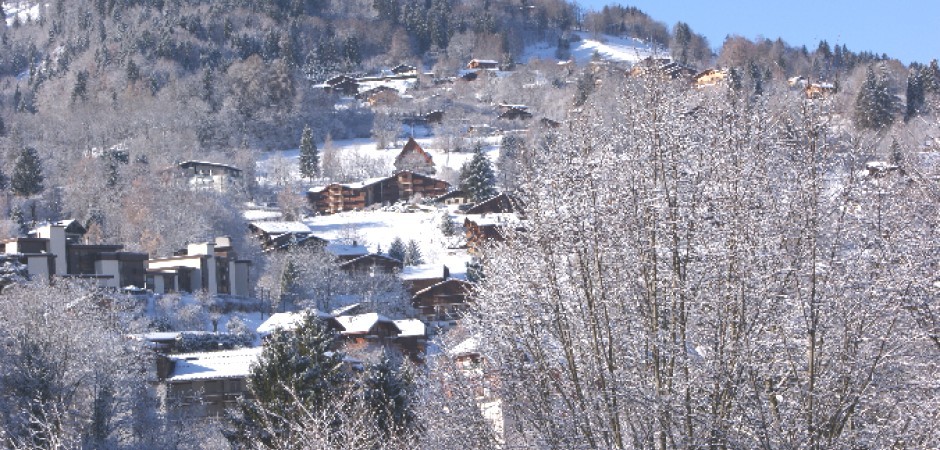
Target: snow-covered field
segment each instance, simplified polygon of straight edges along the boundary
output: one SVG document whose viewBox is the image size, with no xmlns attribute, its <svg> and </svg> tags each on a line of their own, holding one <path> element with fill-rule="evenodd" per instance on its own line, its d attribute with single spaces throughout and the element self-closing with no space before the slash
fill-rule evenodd
<svg viewBox="0 0 940 450">
<path fill-rule="evenodd" d="M 5 18 L 7 26 L 11 26 L 17 16 L 22 24 L 29 20 L 34 21 L 39 18 L 40 10 L 40 5 L 38 2 L 28 1 L 11 1 L 2 3 L 6 16 Z"/>
<path fill-rule="evenodd" d="M 400 212 L 404 209 L 399 206 L 392 206 L 376 211 L 367 211 L 347 212 L 330 215 L 307 218 L 305 222 L 311 229 L 314 235 L 330 240 L 353 239 L 365 246 L 372 252 L 387 251 L 392 241 L 397 237 L 406 242 L 414 240 L 419 244 L 425 264 L 447 265 L 453 276 L 458 277 L 465 272 L 465 263 L 471 260 L 465 249 L 448 249 L 454 243 L 452 238 L 445 237 L 439 230 L 441 212 L 434 207 L 425 206 L 418 212 Z M 452 219 L 459 223 L 460 216 L 452 215 Z"/>
<path fill-rule="evenodd" d="M 393 165 L 395 157 L 399 154 L 403 146 L 407 142 L 407 138 L 400 138 L 394 148 L 377 149 L 375 141 L 371 139 L 361 138 L 362 139 L 338 140 L 331 143 L 340 155 L 358 155 L 382 161 L 387 169 L 387 175 L 391 175 L 394 169 Z M 285 150 L 269 152 L 262 155 L 257 164 L 257 173 L 261 184 L 270 179 L 277 178 L 276 171 L 289 171 L 289 177 L 296 180 L 300 179 L 298 162 L 299 158 L 299 148 Z M 434 137 L 419 137 L 415 140 L 431 155 L 439 171 L 443 168 L 449 168 L 457 173 L 465 162 L 472 158 L 472 153 L 445 152 L 435 146 Z M 494 163 L 497 159 L 499 154 L 499 145 L 501 137 L 497 136 L 482 138 L 484 144 L 484 152 Z M 319 151 L 323 152 L 322 143 L 318 143 Z"/>
<path fill-rule="evenodd" d="M 605 35 L 597 36 L 587 32 L 578 32 L 579 41 L 571 42 L 570 54 L 572 59 L 581 64 L 589 62 L 596 51 L 602 59 L 617 62 L 623 62 L 634 63 L 655 54 L 654 50 L 646 43 L 640 40 L 632 38 L 623 38 Z M 556 59 L 556 43 L 545 42 L 527 47 L 524 52 L 521 61 L 528 62 L 535 59 L 552 60 Z"/>
</svg>

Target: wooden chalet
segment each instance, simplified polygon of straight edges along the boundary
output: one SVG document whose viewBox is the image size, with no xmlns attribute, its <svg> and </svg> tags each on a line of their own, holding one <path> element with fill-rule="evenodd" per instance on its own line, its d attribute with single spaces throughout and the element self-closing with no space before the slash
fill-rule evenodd
<svg viewBox="0 0 940 450">
<path fill-rule="evenodd" d="M 807 99 L 818 99 L 826 97 L 836 93 L 837 89 L 833 83 L 810 83 L 805 87 L 804 92 Z"/>
<path fill-rule="evenodd" d="M 438 264 L 423 264 L 421 265 L 405 267 L 400 273 L 404 288 L 413 296 L 418 292 L 438 283 L 442 282 L 450 277 L 450 273 L 449 269 L 446 265 L 442 266 Z"/>
<path fill-rule="evenodd" d="M 289 244 L 304 241 L 311 236 L 311 230 L 307 225 L 301 222 L 267 221 L 258 221 L 249 223 L 248 227 L 250 231 L 260 242 L 263 250 L 267 251 L 287 248 Z"/>
<path fill-rule="evenodd" d="M 693 78 L 693 84 L 697 87 L 703 87 L 716 85 L 725 81 L 729 75 L 729 70 L 713 68 L 711 69 L 707 69 L 697 74 Z"/>
<path fill-rule="evenodd" d="M 488 199 L 478 203 L 466 210 L 466 214 L 481 214 L 504 213 L 510 213 L 523 214 L 524 206 L 520 199 L 512 195 L 504 193 L 501 193 Z"/>
<path fill-rule="evenodd" d="M 526 120 L 532 118 L 532 114 L 524 109 L 515 108 L 511 108 L 505 112 L 499 114 L 497 118 L 507 120 Z"/>
<path fill-rule="evenodd" d="M 433 198 L 431 202 L 449 205 L 464 205 L 472 202 L 472 195 L 468 192 L 458 189 L 454 189 L 438 197 Z"/>
<path fill-rule="evenodd" d="M 434 124 L 441 123 L 443 119 L 444 112 L 441 110 L 437 110 L 426 113 L 423 117 L 426 123 L 430 124 Z"/>
<path fill-rule="evenodd" d="M 496 242 L 505 240 L 504 230 L 510 228 L 519 231 L 524 230 L 524 224 L 518 215 L 514 213 L 494 213 L 492 214 L 468 214 L 465 219 L 464 224 L 468 249 L 472 253 L 478 253 L 482 246 L 487 242 L 493 241 Z"/>
<path fill-rule="evenodd" d="M 413 138 L 409 138 L 402 150 L 396 157 L 394 163 L 395 170 L 409 170 L 432 176 L 436 171 L 435 166 L 432 156 L 423 149 Z"/>
<path fill-rule="evenodd" d="M 403 265 L 402 261 L 389 256 L 376 253 L 371 253 L 345 262 L 339 265 L 340 269 L 348 273 L 366 274 L 371 275 L 379 273 L 390 274 L 399 273 L 403 269 Z"/>
<path fill-rule="evenodd" d="M 242 170 L 236 167 L 225 164 L 203 161 L 185 161 L 178 164 L 179 169 L 181 169 L 183 176 L 189 179 L 190 184 L 195 187 L 200 187 L 222 192 L 227 191 L 230 185 L 237 183 L 242 178 Z"/>
<path fill-rule="evenodd" d="M 484 59 L 471 59 L 467 65 L 467 69 L 473 69 L 494 70 L 498 69 L 499 65 L 498 61 L 494 60 Z"/>
<path fill-rule="evenodd" d="M 472 285 L 465 281 L 457 279 L 447 279 L 416 292 L 412 298 L 412 305 L 416 308 L 423 319 L 427 321 L 451 321 L 459 319 L 466 307 Z"/>
<path fill-rule="evenodd" d="M 689 67 L 678 63 L 668 58 L 660 58 L 648 57 L 639 62 L 632 67 L 629 74 L 636 77 L 649 76 L 657 76 L 666 79 L 678 80 L 677 79 L 691 80 L 695 77 L 696 71 Z"/>
<path fill-rule="evenodd" d="M 418 69 L 414 66 L 409 65 L 405 64 L 399 64 L 399 65 L 391 69 L 391 72 L 396 75 L 418 75 Z"/>
<path fill-rule="evenodd" d="M 355 78 L 348 75 L 340 75 L 329 79 L 324 82 L 324 86 L 326 91 L 343 95 L 356 95 L 359 91 L 359 81 Z"/>
<path fill-rule="evenodd" d="M 388 105 L 397 101 L 400 97 L 399 92 L 394 88 L 387 86 L 377 86 L 377 87 L 364 91 L 359 92 L 354 98 L 368 102 L 370 106 L 383 105 Z"/>
<path fill-rule="evenodd" d="M 421 174 L 405 170 L 389 177 L 370 179 L 360 183 L 348 184 L 335 183 L 324 187 L 311 189 L 308 193 L 308 200 L 313 209 L 323 214 L 331 214 L 339 212 L 362 209 L 375 204 L 394 203 L 398 201 L 410 199 L 418 195 L 429 198 L 443 195 L 449 189 L 450 183 Z"/>
</svg>

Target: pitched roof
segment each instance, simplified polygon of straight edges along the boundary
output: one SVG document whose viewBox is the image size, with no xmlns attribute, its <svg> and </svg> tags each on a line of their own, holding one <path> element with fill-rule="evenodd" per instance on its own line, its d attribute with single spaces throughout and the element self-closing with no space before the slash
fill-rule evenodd
<svg viewBox="0 0 940 450">
<path fill-rule="evenodd" d="M 359 263 L 368 259 L 376 259 L 383 260 L 401 265 L 402 261 L 396 258 L 381 254 L 377 253 L 371 253 L 369 254 L 363 255 L 340 264 L 340 268 Z"/>
<path fill-rule="evenodd" d="M 345 335 L 352 334 L 366 334 L 378 323 L 382 322 L 386 323 L 395 324 L 392 320 L 382 315 L 375 313 L 367 313 L 353 316 L 343 316 L 335 317 L 335 320 L 341 324 L 345 330 L 341 333 Z"/>
<path fill-rule="evenodd" d="M 301 234 L 309 234 L 312 230 L 305 224 L 298 221 L 256 221 L 249 223 L 249 227 L 260 231 L 270 235 L 279 235 L 288 233 Z"/>
<path fill-rule="evenodd" d="M 471 283 L 458 279 L 452 278 L 440 282 L 430 286 L 415 293 L 414 297 L 430 293 L 437 290 L 446 285 L 451 284 L 456 284 L 464 288 L 468 293 L 471 288 Z"/>
<path fill-rule="evenodd" d="M 425 151 L 423 149 L 414 139 L 410 137 L 408 141 L 405 145 L 400 153 L 396 158 L 396 162 L 411 154 L 416 154 L 420 155 L 424 158 L 426 163 L 433 165 L 433 160 L 432 156 Z"/>
<path fill-rule="evenodd" d="M 171 358 L 175 361 L 174 371 L 167 379 L 168 382 L 181 382 L 195 380 L 210 379 L 243 378 L 249 376 L 251 364 L 257 361 L 263 350 L 262 346 L 252 348 L 213 352 L 195 353 L 175 355 Z"/>
</svg>

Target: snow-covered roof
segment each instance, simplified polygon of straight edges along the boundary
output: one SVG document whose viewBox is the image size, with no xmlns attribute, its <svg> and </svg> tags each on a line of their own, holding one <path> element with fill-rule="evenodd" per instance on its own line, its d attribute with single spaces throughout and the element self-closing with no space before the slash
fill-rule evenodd
<svg viewBox="0 0 940 450">
<path fill-rule="evenodd" d="M 306 311 L 296 312 L 274 313 L 255 330 L 259 335 L 264 336 L 268 335 L 279 329 L 285 331 L 291 331 L 297 328 L 303 321 Z M 331 315 L 317 310 L 310 311 L 320 319 L 332 317 Z"/>
<path fill-rule="evenodd" d="M 256 221 L 249 224 L 265 233 L 272 235 L 278 235 L 288 233 L 310 233 L 311 231 L 307 225 L 302 222 L 294 221 Z"/>
<path fill-rule="evenodd" d="M 482 64 L 498 64 L 498 61 L 494 60 L 486 59 L 472 59 L 471 62 L 476 62 Z"/>
<path fill-rule="evenodd" d="M 516 213 L 489 213 L 485 214 L 471 214 L 465 215 L 466 219 L 474 223 L 479 226 L 494 226 L 516 224 L 523 222 Z"/>
<path fill-rule="evenodd" d="M 479 353 L 479 341 L 475 338 L 471 337 L 463 341 L 457 345 L 452 348 L 448 350 L 448 354 L 452 356 L 459 356 Z"/>
<path fill-rule="evenodd" d="M 183 354 L 175 355 L 171 357 L 175 362 L 175 366 L 171 376 L 167 378 L 167 382 L 179 382 L 209 379 L 244 378 L 250 375 L 251 364 L 257 361 L 263 351 L 262 347 L 212 352 Z"/>
<path fill-rule="evenodd" d="M 420 319 L 403 319 L 393 321 L 400 331 L 399 337 L 403 337 L 426 336 L 426 326 Z"/>
<path fill-rule="evenodd" d="M 423 264 L 421 265 L 404 267 L 400 275 L 402 280 L 413 280 L 437 278 L 443 278 L 445 268 L 440 264 Z"/>
<path fill-rule="evenodd" d="M 464 280 L 452 278 L 434 284 L 416 292 L 414 295 L 416 297 L 446 284 L 451 283 L 457 283 L 465 286 L 469 291 L 470 283 Z"/>
<path fill-rule="evenodd" d="M 336 242 L 326 245 L 326 251 L 336 256 L 363 256 L 369 254 L 368 250 L 365 246 L 358 244 L 348 244 Z"/>
<path fill-rule="evenodd" d="M 335 318 L 344 328 L 343 334 L 359 334 L 368 333 L 377 322 L 393 322 L 385 316 L 375 313 L 368 313 L 353 316 L 341 316 Z"/>
</svg>

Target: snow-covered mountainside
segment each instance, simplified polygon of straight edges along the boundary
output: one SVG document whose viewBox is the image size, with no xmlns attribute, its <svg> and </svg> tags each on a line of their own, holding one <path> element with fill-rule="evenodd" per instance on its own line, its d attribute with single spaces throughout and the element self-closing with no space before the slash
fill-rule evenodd
<svg viewBox="0 0 940 450">
<path fill-rule="evenodd" d="M 602 59 L 614 62 L 620 62 L 633 63 L 648 57 L 665 51 L 655 49 L 649 44 L 638 39 L 626 37 L 618 37 L 606 35 L 596 35 L 586 32 L 576 32 L 575 34 L 580 39 L 570 42 L 570 58 L 580 64 L 589 62 L 596 52 Z M 557 44 L 552 42 L 543 42 L 526 48 L 521 61 L 527 62 L 536 59 L 557 59 Z"/>
</svg>

